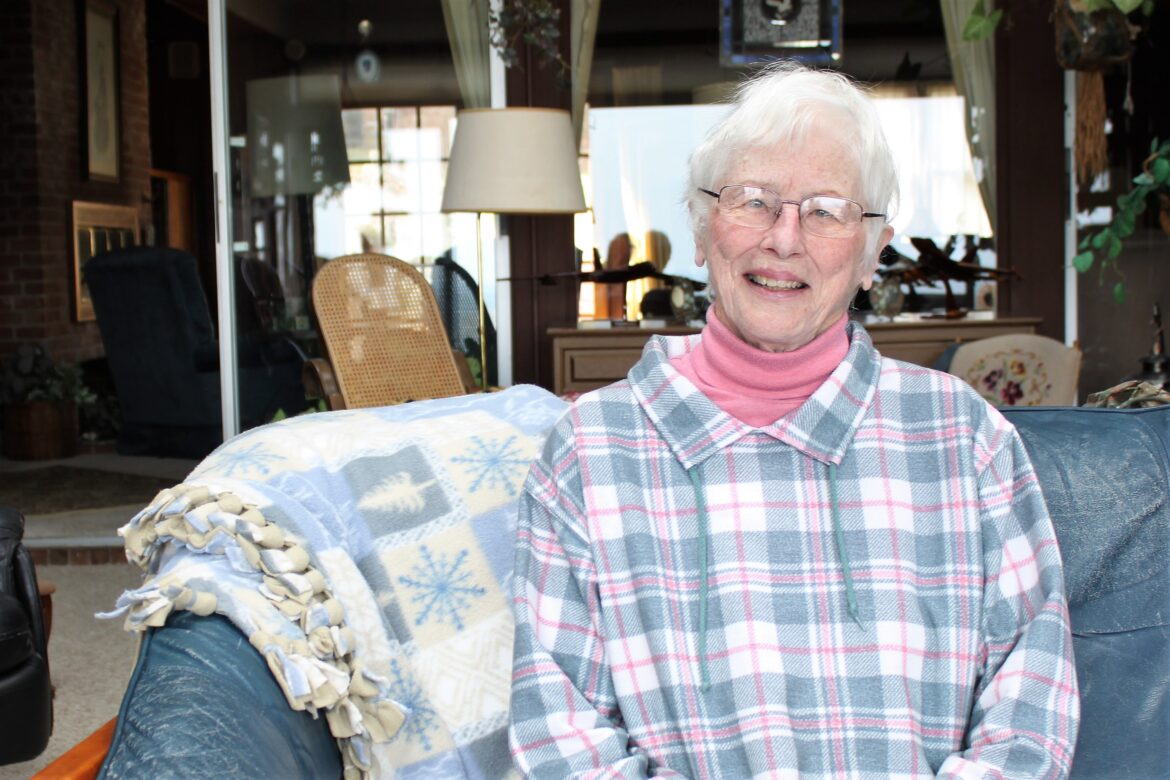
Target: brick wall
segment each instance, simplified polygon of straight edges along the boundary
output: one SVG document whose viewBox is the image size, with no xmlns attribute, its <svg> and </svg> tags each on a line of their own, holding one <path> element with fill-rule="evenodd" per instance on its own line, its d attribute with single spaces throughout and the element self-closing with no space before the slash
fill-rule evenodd
<svg viewBox="0 0 1170 780">
<path fill-rule="evenodd" d="M 74 199 L 138 207 L 142 221 L 150 219 L 148 206 L 150 153 L 145 20 L 145 0 L 112 0 L 118 9 L 120 82 L 121 176 L 119 183 L 89 182 L 82 177 L 77 4 L 74 0 L 8 0 L 0 5 L 0 149 L 4 149 L 0 164 L 0 356 L 10 355 L 21 342 L 40 342 L 58 359 L 78 361 L 103 354 L 97 324 L 73 322 L 71 204 Z"/>
<path fill-rule="evenodd" d="M 36 186 L 36 170 L 37 162 L 32 40 L 31 33 L 31 0 L 11 0 L 0 5 L 0 355 L 9 353 L 17 339 L 15 331 L 21 324 L 20 298 L 24 295 L 24 280 L 20 279 L 19 266 L 28 247 L 36 243 L 35 230 L 26 226 L 35 222 L 38 209 Z"/>
</svg>

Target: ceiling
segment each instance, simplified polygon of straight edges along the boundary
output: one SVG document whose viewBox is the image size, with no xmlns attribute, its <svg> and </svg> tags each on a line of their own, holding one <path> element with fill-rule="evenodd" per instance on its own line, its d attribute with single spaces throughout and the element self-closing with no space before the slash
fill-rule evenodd
<svg viewBox="0 0 1170 780">
<path fill-rule="evenodd" d="M 240 42 L 257 36 L 284 43 L 285 52 L 313 69 L 348 65 L 361 48 L 373 49 L 382 60 L 384 85 L 367 92 L 364 98 L 372 102 L 458 99 L 440 2 L 431 0 L 228 0 L 230 38 Z M 661 73 L 660 103 L 690 102 L 696 87 L 735 80 L 742 70 L 719 65 L 719 0 L 607 0 L 601 6 L 589 101 L 595 105 L 612 105 L 613 69 L 651 66 Z M 938 0 L 841 0 L 844 7 L 842 70 L 866 81 L 894 80 L 904 59 L 919 66 L 918 77 L 929 81 L 950 79 Z M 167 0 L 193 15 L 206 17 L 206 0 Z M 365 19 L 373 25 L 364 39 L 357 24 Z"/>
</svg>

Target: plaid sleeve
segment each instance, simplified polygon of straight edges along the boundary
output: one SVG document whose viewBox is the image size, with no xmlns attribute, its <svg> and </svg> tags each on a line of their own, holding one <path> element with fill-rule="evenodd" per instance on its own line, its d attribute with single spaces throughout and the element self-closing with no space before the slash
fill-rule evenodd
<svg viewBox="0 0 1170 780">
<path fill-rule="evenodd" d="M 1034 473 L 1018 434 L 1009 427 L 1000 429 L 980 479 L 985 584 L 983 626 L 986 659 L 982 678 L 978 682 L 964 752 L 948 757 L 937 776 L 951 778 L 1019 777 L 1064 779 L 1069 773 L 1079 721 L 1079 702 L 1068 613 L 1056 537 Z"/>
<path fill-rule="evenodd" d="M 520 504 L 514 586 L 516 625 L 509 739 L 516 767 L 528 778 L 645 778 L 652 774 L 646 754 L 630 749 L 595 621 L 598 595 L 592 556 L 584 531 L 579 472 L 566 427 L 558 426 L 530 473 Z"/>
</svg>

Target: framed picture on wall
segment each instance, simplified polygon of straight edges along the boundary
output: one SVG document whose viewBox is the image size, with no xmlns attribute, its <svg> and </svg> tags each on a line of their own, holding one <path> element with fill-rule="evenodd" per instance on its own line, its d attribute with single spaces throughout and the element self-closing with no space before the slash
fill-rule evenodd
<svg viewBox="0 0 1170 780">
<path fill-rule="evenodd" d="M 92 302 L 85 282 L 83 270 L 86 263 L 95 256 L 114 250 L 138 245 L 139 236 L 138 213 L 134 207 L 75 201 L 72 205 L 73 262 L 72 269 L 74 320 L 78 322 L 91 321 L 95 319 Z"/>
<path fill-rule="evenodd" d="M 78 8 L 81 74 L 79 84 L 81 98 L 82 178 L 99 181 L 118 182 L 120 178 L 120 102 L 118 28 L 118 12 L 116 6 L 104 0 L 80 0 Z"/>
<path fill-rule="evenodd" d="M 796 59 L 812 64 L 826 64 L 837 62 L 841 56 L 842 0 L 720 0 L 720 61 L 724 66 L 738 66 L 771 59 L 784 58 Z"/>
</svg>

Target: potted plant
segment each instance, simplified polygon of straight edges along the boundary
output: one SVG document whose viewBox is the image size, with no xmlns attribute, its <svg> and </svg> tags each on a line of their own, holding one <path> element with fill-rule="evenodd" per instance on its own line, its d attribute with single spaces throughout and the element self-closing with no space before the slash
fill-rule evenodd
<svg viewBox="0 0 1170 780">
<path fill-rule="evenodd" d="M 7 459 L 26 460 L 67 457 L 76 453 L 79 435 L 79 406 L 92 404 L 97 398 L 83 382 L 80 369 L 74 365 L 55 363 L 41 345 L 29 344 L 18 348 L 17 353 L 0 363 L 0 402 L 3 406 L 3 454 Z"/>
</svg>

